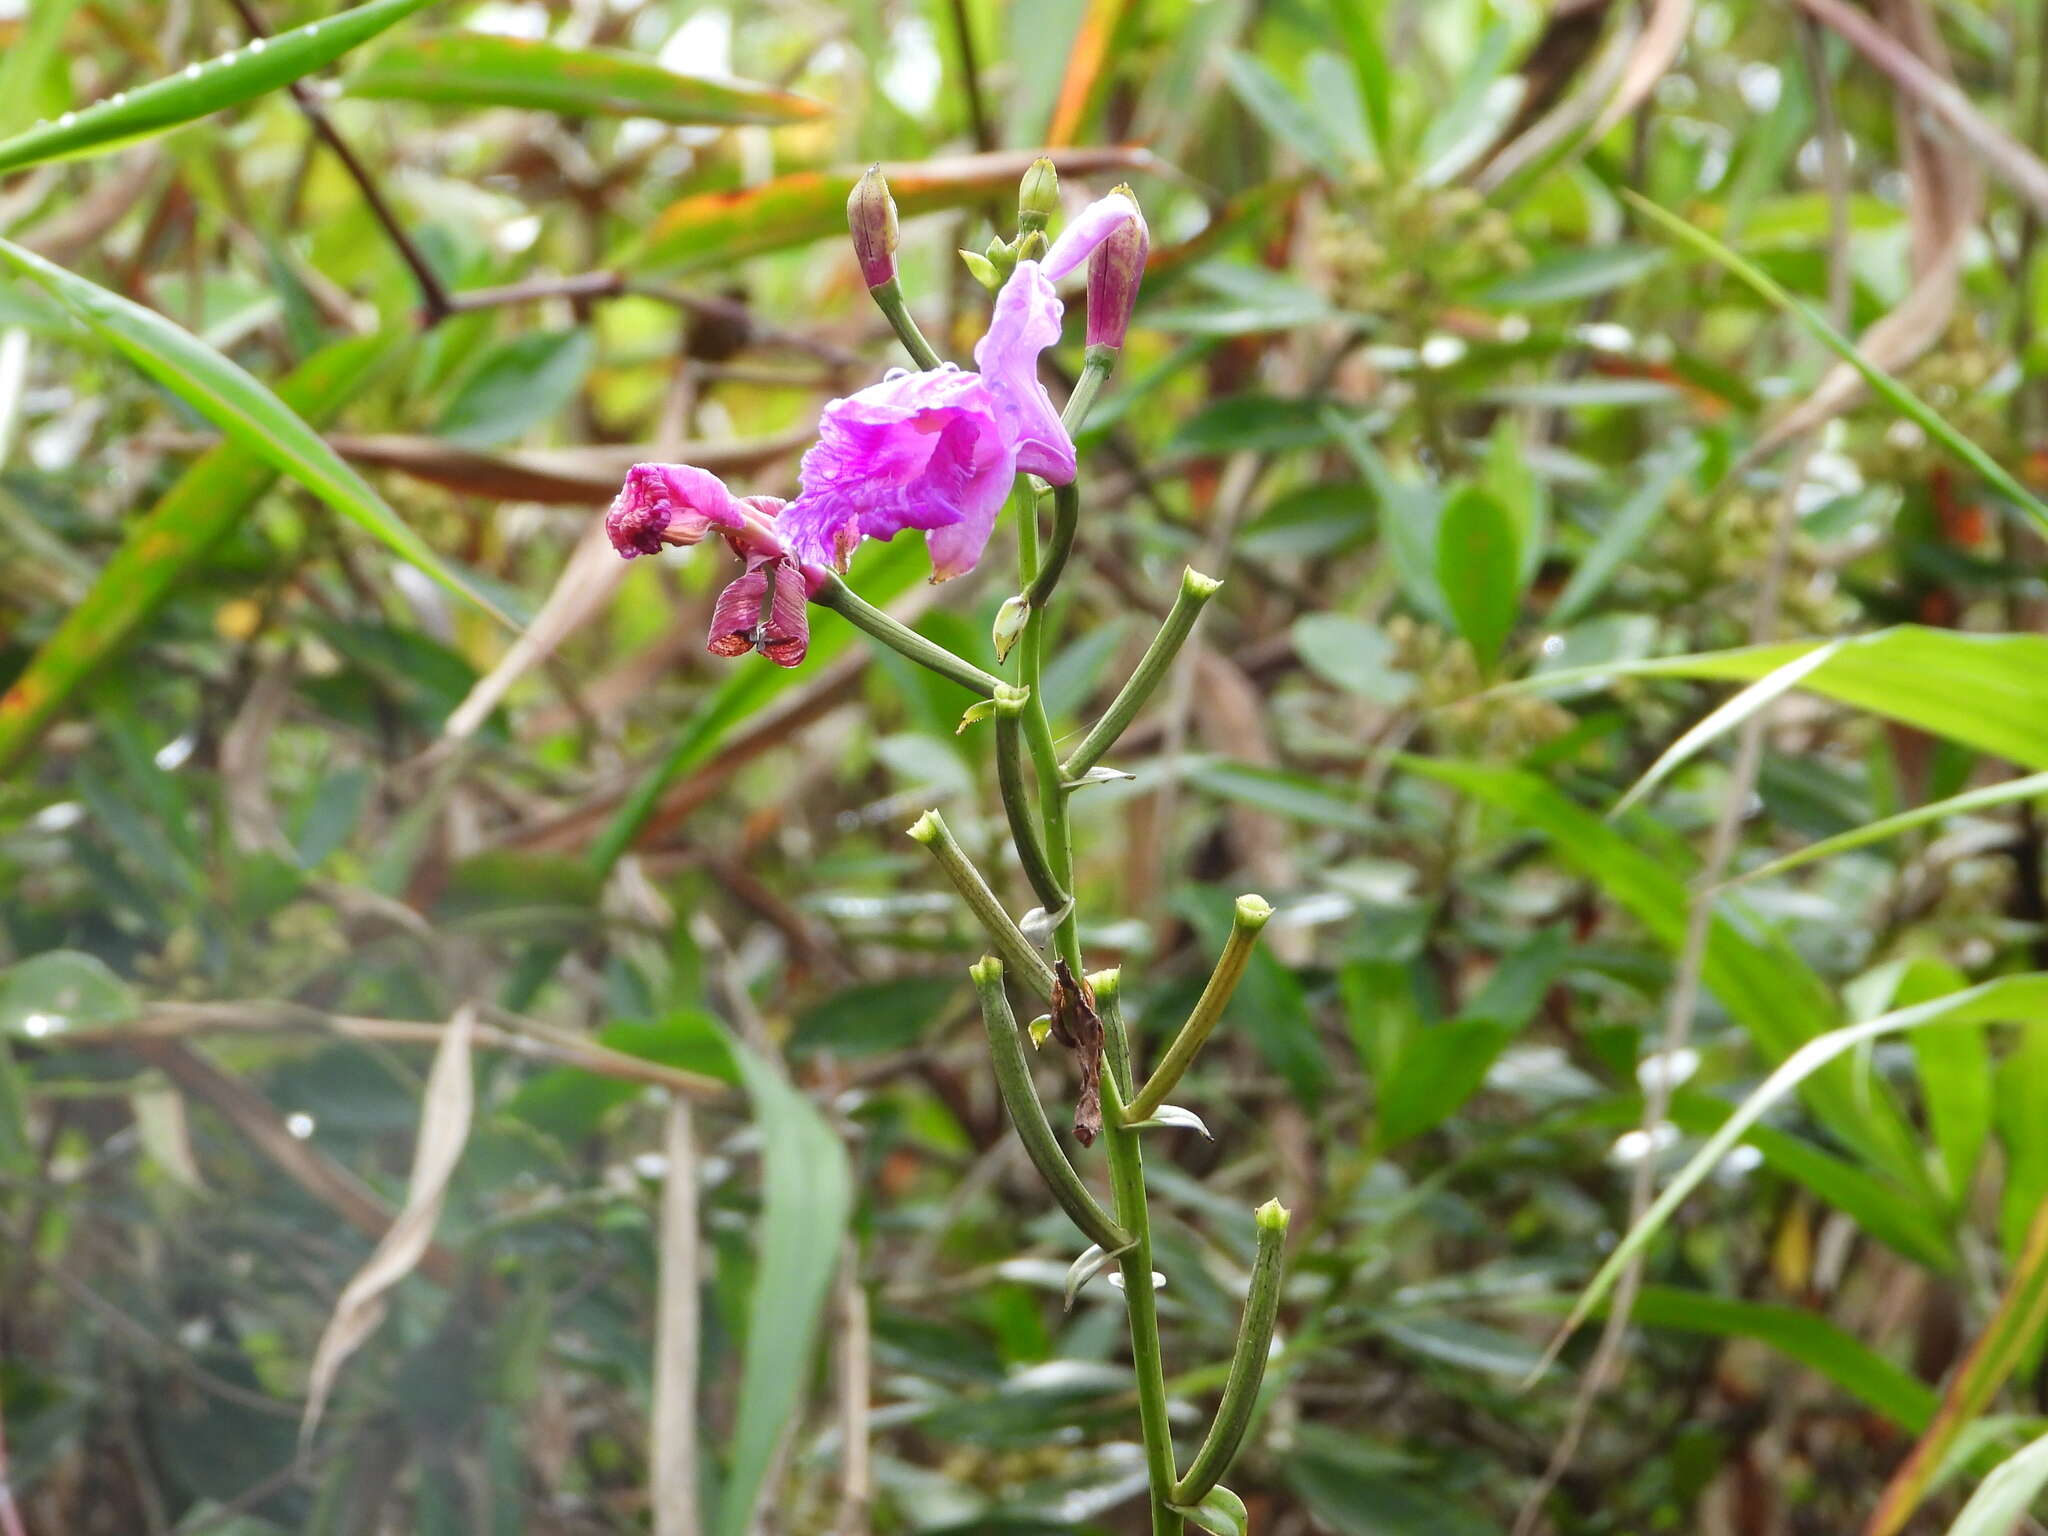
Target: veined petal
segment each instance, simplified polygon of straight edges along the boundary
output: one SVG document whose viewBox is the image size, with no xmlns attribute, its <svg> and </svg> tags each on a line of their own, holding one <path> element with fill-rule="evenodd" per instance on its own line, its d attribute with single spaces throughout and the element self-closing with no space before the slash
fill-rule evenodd
<svg viewBox="0 0 2048 1536">
<path fill-rule="evenodd" d="M 1038 262 L 1020 261 L 997 298 L 989 330 L 976 347 L 975 358 L 1017 470 L 1037 474 L 1058 485 L 1071 482 L 1076 472 L 1076 451 L 1037 373 L 1040 353 L 1059 339 L 1063 304 Z"/>
<path fill-rule="evenodd" d="M 760 653 L 779 666 L 793 668 L 801 664 L 808 652 L 808 598 L 805 579 L 795 564 L 785 556 L 767 562 L 764 569 L 775 586 L 769 608 L 756 637 L 756 646 Z"/>
<path fill-rule="evenodd" d="M 819 442 L 805 454 L 800 468 L 801 494 L 777 519 L 779 530 L 800 561 L 841 566 L 863 538 L 888 539 L 904 529 L 932 531 L 981 515 L 990 505 L 999 506 L 1014 472 L 1015 456 L 1002 430 L 989 389 L 980 376 L 953 369 L 899 375 L 828 405 L 821 419 Z"/>
<path fill-rule="evenodd" d="M 1047 276 L 1055 281 L 1063 279 L 1076 269 L 1127 219 L 1142 218 L 1135 201 L 1119 191 L 1093 202 L 1065 226 L 1042 260 L 1042 265 Z"/>
<path fill-rule="evenodd" d="M 768 576 L 762 566 L 751 566 L 722 590 L 714 606 L 707 646 L 712 654 L 727 657 L 741 656 L 753 648 L 755 631 L 760 625 L 763 599 L 767 592 Z"/>
<path fill-rule="evenodd" d="M 606 530 L 616 550 L 625 558 L 658 553 L 665 544 L 692 545 L 701 541 L 714 527 L 734 534 L 744 531 L 748 524 L 742 510 L 722 481 L 708 471 L 684 464 L 641 464 L 633 466 L 606 516 Z"/>
</svg>

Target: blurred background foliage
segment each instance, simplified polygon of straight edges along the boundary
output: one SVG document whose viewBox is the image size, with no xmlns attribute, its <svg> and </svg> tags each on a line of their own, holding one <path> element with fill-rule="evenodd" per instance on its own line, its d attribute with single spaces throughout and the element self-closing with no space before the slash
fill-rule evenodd
<svg viewBox="0 0 2048 1536">
<path fill-rule="evenodd" d="M 989 741 L 955 726 L 969 695 L 868 649 L 824 611 L 803 670 L 702 654 L 717 552 L 620 564 L 594 527 L 627 464 L 680 457 L 784 494 L 820 404 L 898 362 L 843 238 L 846 187 L 881 158 L 904 210 L 904 282 L 929 335 L 965 357 L 986 303 L 952 252 L 1009 232 L 1018 172 L 1049 145 L 1072 199 L 1129 180 L 1155 232 L 1139 325 L 1089 430 L 1083 536 L 1046 692 L 1069 726 L 1115 689 L 1190 564 L 1228 580 L 1183 668 L 1076 807 L 1091 960 L 1124 963 L 1126 1007 L 1155 1042 L 1193 999 L 1242 889 L 1274 900 L 1268 943 L 1184 1097 L 1214 1133 L 1153 1143 L 1169 1380 L 1191 1435 L 1218 1387 L 1251 1252 L 1250 1207 L 1276 1188 L 1295 1214 L 1280 1346 L 1235 1485 L 1261 1532 L 1880 1532 L 1955 1528 L 2012 1531 L 2039 1482 L 2048 1281 L 2048 1011 L 2019 978 L 2048 965 L 2039 774 L 2048 770 L 2048 645 L 2031 498 L 2043 460 L 2048 5 L 2031 0 L 1157 0 L 446 0 L 337 13 L 313 0 L 15 0 L 0 17 L 0 686 L 0 1518 L 47 1533 L 1126 1530 L 1144 1504 L 1117 1293 L 1099 1279 L 1062 1306 L 1077 1235 L 1043 1197 L 1000 1117 L 963 968 L 981 942 L 901 830 L 936 804 L 982 860 L 1000 855 Z M 1579 1335 L 1531 1387 L 1544 1344 L 1650 1193 L 1803 1041 L 1916 1006 L 1768 1112 L 1645 1248 L 1630 1331 Z M 1809 322 L 1630 213 L 1624 188 L 1678 212 L 1850 334 L 1925 405 L 1919 422 L 1831 365 Z M 855 566 L 857 588 L 980 659 L 1007 573 L 926 588 L 920 550 L 878 548 Z M 292 91 L 257 71 L 326 48 L 351 14 L 365 33 Z M 368 1290 L 350 1285 L 401 1208 L 419 1233 Z M 2007 473 L 1990 485 L 1942 435 L 1960 432 Z"/>
</svg>

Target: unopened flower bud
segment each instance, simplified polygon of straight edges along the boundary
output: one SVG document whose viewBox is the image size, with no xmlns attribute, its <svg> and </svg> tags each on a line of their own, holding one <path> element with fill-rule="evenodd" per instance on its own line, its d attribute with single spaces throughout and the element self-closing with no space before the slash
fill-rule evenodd
<svg viewBox="0 0 2048 1536">
<path fill-rule="evenodd" d="M 999 663 L 1005 659 L 1021 634 L 1031 614 L 1031 608 L 1025 596 L 1020 593 L 1008 598 L 1000 607 L 993 625 L 992 636 L 995 653 Z"/>
<path fill-rule="evenodd" d="M 1052 216 L 1060 210 L 1057 170 L 1051 159 L 1041 156 L 1032 162 L 1020 182 L 1017 226 L 1020 236 L 1044 233 Z"/>
<path fill-rule="evenodd" d="M 895 252 L 898 244 L 897 209 L 878 163 L 869 169 L 856 184 L 848 199 L 848 218 L 853 243 L 865 283 L 871 290 L 896 278 Z"/>
<path fill-rule="evenodd" d="M 1089 259 L 1086 342 L 1090 346 L 1121 347 L 1134 309 L 1149 253 L 1149 233 L 1134 196 L 1127 187 L 1116 189 L 1131 201 L 1132 216 L 1123 222 L 1099 245 Z"/>
<path fill-rule="evenodd" d="M 962 249 L 957 253 L 974 279 L 992 294 L 1001 287 L 1001 279 L 992 263 L 980 253 Z"/>
</svg>

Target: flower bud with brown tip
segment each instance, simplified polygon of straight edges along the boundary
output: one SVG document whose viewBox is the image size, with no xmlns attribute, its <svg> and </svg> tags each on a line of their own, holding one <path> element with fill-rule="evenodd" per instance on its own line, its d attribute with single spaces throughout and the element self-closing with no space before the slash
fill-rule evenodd
<svg viewBox="0 0 2048 1536">
<path fill-rule="evenodd" d="M 850 231 L 864 281 L 871 290 L 896 278 L 895 252 L 898 242 L 897 210 L 880 167 L 877 163 L 863 175 L 850 194 L 847 207 Z"/>
<path fill-rule="evenodd" d="M 1132 212 L 1096 249 L 1089 258 L 1086 345 L 1121 348 L 1136 302 L 1149 252 L 1149 231 L 1134 196 L 1126 186 L 1115 190 L 1130 201 Z"/>
</svg>

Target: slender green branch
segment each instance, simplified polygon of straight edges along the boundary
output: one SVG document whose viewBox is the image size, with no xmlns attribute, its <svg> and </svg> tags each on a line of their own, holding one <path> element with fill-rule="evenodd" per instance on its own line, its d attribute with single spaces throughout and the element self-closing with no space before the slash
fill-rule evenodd
<svg viewBox="0 0 2048 1536">
<path fill-rule="evenodd" d="M 983 927 L 990 940 L 1009 965 L 1042 996 L 1050 1000 L 1056 980 L 1049 965 L 1027 939 L 954 838 L 939 812 L 927 811 L 909 830 L 910 837 L 928 847 Z"/>
<path fill-rule="evenodd" d="M 1250 893 L 1237 899 L 1232 931 L 1208 982 L 1188 1018 L 1147 1081 L 1128 1107 L 1131 1120 L 1149 1120 L 1179 1081 L 1218 1022 L 1243 973 L 1272 909 L 1260 896 Z"/>
<path fill-rule="evenodd" d="M 1027 690 L 1006 684 L 999 687 L 994 700 L 996 725 L 998 774 L 1001 795 L 1018 856 L 1033 889 L 1048 914 L 1060 914 L 1070 898 L 1051 870 L 1032 813 L 1023 773 L 1024 746 L 1021 737 L 1021 726 L 1028 698 Z"/>
<path fill-rule="evenodd" d="M 1042 675 L 1047 619 L 1044 607 L 1030 607 L 1018 645 L 1018 681 L 1030 691 L 1023 720 L 1025 738 L 1039 783 L 1039 807 L 1044 830 L 1044 845 L 1053 880 L 1062 891 L 1073 891 L 1071 840 L 1059 763 L 1050 726 L 1043 704 Z M 1026 592 L 1032 589 L 1040 573 L 1038 535 L 1035 517 L 1027 514 L 1018 519 L 1020 583 Z M 1079 948 L 1077 902 L 1069 901 L 1055 928 L 1055 948 L 1077 977 L 1085 972 Z"/>
<path fill-rule="evenodd" d="M 1120 996 L 1120 968 L 1112 968 L 1087 976 L 1088 983 L 1095 996 L 1098 1012 L 1105 1027 L 1105 1053 L 1109 1067 L 1116 1078 L 1120 1096 L 1127 1100 L 1133 1091 L 1133 1074 L 1127 1028 L 1122 1014 Z"/>
<path fill-rule="evenodd" d="M 1033 609 L 1044 608 L 1062 574 L 1073 545 L 1078 526 L 1079 496 L 1077 484 L 1070 483 L 1052 488 L 1054 521 L 1042 564 L 1024 594 L 1026 602 Z"/>
<path fill-rule="evenodd" d="M 1270 1349 L 1280 1295 L 1281 1269 L 1289 1212 L 1274 1199 L 1256 1211 L 1257 1245 L 1241 1324 L 1222 1397 L 1208 1433 L 1185 1474 L 1174 1487 L 1172 1503 L 1184 1505 L 1196 1504 L 1227 1472 L 1253 1419 Z"/>
<path fill-rule="evenodd" d="M 1207 602 L 1220 588 L 1221 582 L 1190 569 L 1184 569 L 1180 590 L 1163 624 L 1128 681 L 1106 711 L 1062 765 L 1064 781 L 1078 780 L 1108 752 L 1163 680 Z"/>
<path fill-rule="evenodd" d="M 869 289 L 871 296 L 890 324 L 896 335 L 919 369 L 928 371 L 940 367 L 942 360 L 923 335 L 910 313 L 898 279 L 893 276 Z"/>
<path fill-rule="evenodd" d="M 836 612 L 876 640 L 914 662 L 985 697 L 993 697 L 1003 681 L 922 636 L 854 593 L 839 576 L 830 574 L 811 600 Z"/>
<path fill-rule="evenodd" d="M 1125 1128 L 1127 1115 L 1114 1071 L 1104 1074 L 1102 1081 L 1108 1158 L 1117 1221 L 1131 1233 L 1131 1243 L 1118 1260 L 1124 1286 L 1141 1427 L 1147 1465 L 1154 1536 L 1177 1536 L 1183 1528 L 1182 1517 L 1170 1507 L 1176 1478 L 1153 1282 L 1152 1247 L 1139 1132 Z"/>
<path fill-rule="evenodd" d="M 998 1087 L 1020 1141 L 1060 1206 L 1089 1239 L 1110 1253 L 1131 1243 L 1131 1236 L 1104 1211 L 1060 1148 L 1033 1085 L 1015 1021 L 1004 990 L 1002 962 L 991 955 L 969 968 L 981 1006 Z"/>
<path fill-rule="evenodd" d="M 1113 370 L 1119 351 L 1116 347 L 1098 343 L 1088 347 L 1085 353 L 1083 370 L 1062 413 L 1062 423 L 1071 438 L 1079 434 L 1099 392 Z"/>
</svg>

